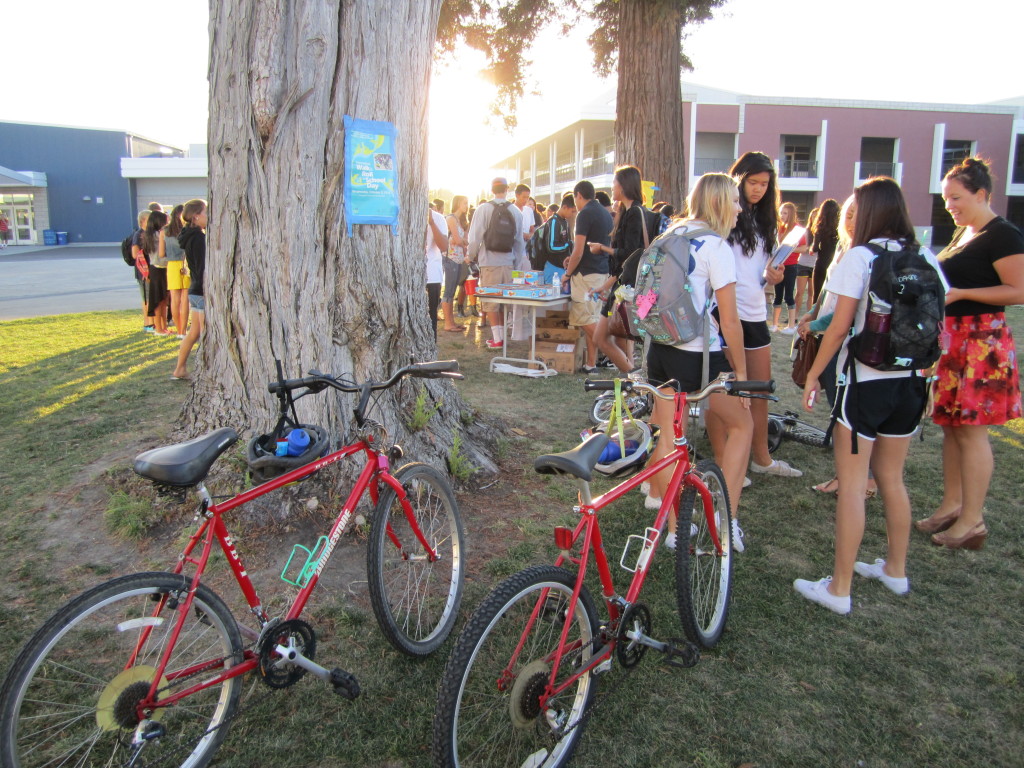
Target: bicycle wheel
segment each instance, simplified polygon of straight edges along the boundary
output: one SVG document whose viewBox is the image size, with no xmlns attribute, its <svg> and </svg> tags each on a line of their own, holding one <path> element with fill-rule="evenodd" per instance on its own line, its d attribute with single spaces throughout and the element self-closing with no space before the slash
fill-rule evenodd
<svg viewBox="0 0 1024 768">
<path fill-rule="evenodd" d="M 457 618 L 464 582 L 464 556 L 463 529 L 457 503 L 450 485 L 441 473 L 426 464 L 412 463 L 401 468 L 393 475 L 405 487 L 415 521 L 410 523 L 394 490 L 385 486 L 374 512 L 368 548 L 368 583 L 373 610 L 384 635 L 395 648 L 411 656 L 418 657 L 430 654 L 442 644 L 451 631 Z M 428 560 L 413 525 L 439 557 L 433 563 Z"/>
<path fill-rule="evenodd" d="M 539 699 L 549 680 L 552 658 L 558 646 L 575 583 L 575 575 L 555 566 L 535 566 L 520 572 L 500 583 L 477 609 L 461 633 L 442 676 L 433 723 L 433 754 L 436 766 L 562 766 L 569 760 L 586 723 L 582 719 L 595 692 L 596 681 L 591 673 L 582 676 L 557 696 L 549 698 L 545 711 L 541 709 Z M 584 585 L 574 612 L 557 681 L 566 680 L 590 658 L 599 627 L 596 606 Z M 541 600 L 540 611 L 532 626 L 529 619 Z"/>
<path fill-rule="evenodd" d="M 725 628 L 731 596 L 731 565 L 732 561 L 730 505 L 724 476 L 720 468 L 711 460 L 703 460 L 696 465 L 696 472 L 710 491 L 713 507 L 710 514 L 722 547 L 722 553 L 718 554 L 713 542 L 707 514 L 701 497 L 696 488 L 689 486 L 685 487 L 679 506 L 678 541 L 676 551 L 676 586 L 678 609 L 685 633 L 688 639 L 702 648 L 709 649 L 717 644 Z M 685 547 L 683 539 L 689 533 L 689 545 Z"/>
<path fill-rule="evenodd" d="M 590 418 L 592 424 L 599 425 L 607 423 L 610 418 L 614 402 L 614 394 L 606 392 L 596 398 L 591 409 Z M 634 419 L 643 419 L 652 412 L 652 404 L 649 397 L 645 394 L 631 394 L 623 396 L 625 408 L 632 414 Z"/>
<path fill-rule="evenodd" d="M 770 414 L 770 417 L 774 417 L 782 423 L 784 429 L 782 434 L 784 438 L 793 440 L 798 443 L 814 447 L 825 447 L 827 443 L 825 430 L 798 419 L 794 413 L 788 411 L 785 415 Z"/>
<path fill-rule="evenodd" d="M 138 721 L 135 704 L 147 695 L 160 657 L 177 625 L 176 601 L 185 597 L 191 580 L 168 573 L 142 573 L 114 579 L 87 591 L 61 608 L 33 635 L 11 666 L 0 693 L 0 761 L 5 768 L 28 768 L 36 766 L 101 766 L 129 764 L 135 751 L 131 743 Z M 151 717 L 165 732 L 160 738 L 146 741 L 138 755 L 138 765 L 206 766 L 227 734 L 241 691 L 240 678 L 236 677 L 198 692 L 171 706 L 156 709 Z M 169 693 L 208 678 L 213 672 L 242 661 L 242 639 L 228 608 L 211 590 L 200 585 L 162 679 L 161 689 Z"/>
</svg>

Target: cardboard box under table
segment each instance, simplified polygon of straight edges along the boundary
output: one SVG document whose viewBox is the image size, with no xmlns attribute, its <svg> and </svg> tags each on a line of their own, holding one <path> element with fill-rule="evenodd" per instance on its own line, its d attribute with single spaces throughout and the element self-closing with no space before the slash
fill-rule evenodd
<svg viewBox="0 0 1024 768">
<path fill-rule="evenodd" d="M 530 348 L 529 359 L 508 357 L 508 348 L 509 330 L 506 326 L 501 355 L 491 359 L 490 372 L 510 373 L 531 377 L 537 377 L 555 375 L 559 369 L 549 364 L 538 355 L 537 327 L 538 319 L 536 315 L 538 310 L 546 311 L 567 308 L 571 297 L 564 295 L 547 295 L 539 297 L 526 297 L 502 295 L 501 302 L 507 307 L 518 305 L 526 309 L 530 327 Z M 529 289 L 533 286 L 516 285 L 515 289 Z M 511 312 L 506 312 L 506 323 L 511 319 Z M 490 288 L 504 290 L 505 286 L 490 286 Z M 568 325 L 566 314 L 565 324 L 566 330 Z M 573 372 L 569 369 L 563 372 Z"/>
</svg>

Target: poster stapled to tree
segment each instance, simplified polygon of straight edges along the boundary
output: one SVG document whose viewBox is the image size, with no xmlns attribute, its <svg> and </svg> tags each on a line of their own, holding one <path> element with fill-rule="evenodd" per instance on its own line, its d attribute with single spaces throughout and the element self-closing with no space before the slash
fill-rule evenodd
<svg viewBox="0 0 1024 768">
<path fill-rule="evenodd" d="M 353 224 L 376 224 L 391 225 L 393 234 L 397 234 L 399 207 L 395 145 L 397 130 L 393 123 L 358 119 L 345 115 L 344 119 L 345 133 L 345 167 L 344 200 L 347 232 L 351 237 Z"/>
</svg>

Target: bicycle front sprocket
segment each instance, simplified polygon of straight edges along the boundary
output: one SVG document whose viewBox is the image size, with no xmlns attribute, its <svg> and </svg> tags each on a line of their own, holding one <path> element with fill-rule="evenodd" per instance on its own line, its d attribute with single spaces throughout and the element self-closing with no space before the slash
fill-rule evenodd
<svg viewBox="0 0 1024 768">
<path fill-rule="evenodd" d="M 293 685 L 306 674 L 306 670 L 292 661 L 297 653 L 310 660 L 314 660 L 316 648 L 315 632 L 309 624 L 299 619 L 294 619 L 278 623 L 265 632 L 257 648 L 259 660 L 259 672 L 264 683 L 273 689 L 282 689 Z"/>
</svg>

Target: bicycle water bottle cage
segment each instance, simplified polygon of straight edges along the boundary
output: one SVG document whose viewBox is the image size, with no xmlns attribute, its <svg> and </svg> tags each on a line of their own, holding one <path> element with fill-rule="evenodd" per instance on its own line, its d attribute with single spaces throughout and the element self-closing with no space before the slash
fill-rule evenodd
<svg viewBox="0 0 1024 768">
<path fill-rule="evenodd" d="M 534 470 L 541 474 L 569 474 L 588 482 L 592 480 L 594 468 L 598 462 L 605 447 L 609 441 L 609 436 L 604 433 L 596 433 L 572 450 L 560 453 L 539 456 L 534 463 Z"/>
<path fill-rule="evenodd" d="M 194 486 L 203 480 L 218 457 L 238 440 L 238 434 L 232 428 L 221 428 L 202 436 L 178 444 L 152 449 L 136 456 L 133 467 L 134 471 L 141 476 L 152 481 L 166 485 L 183 487 Z"/>
</svg>

